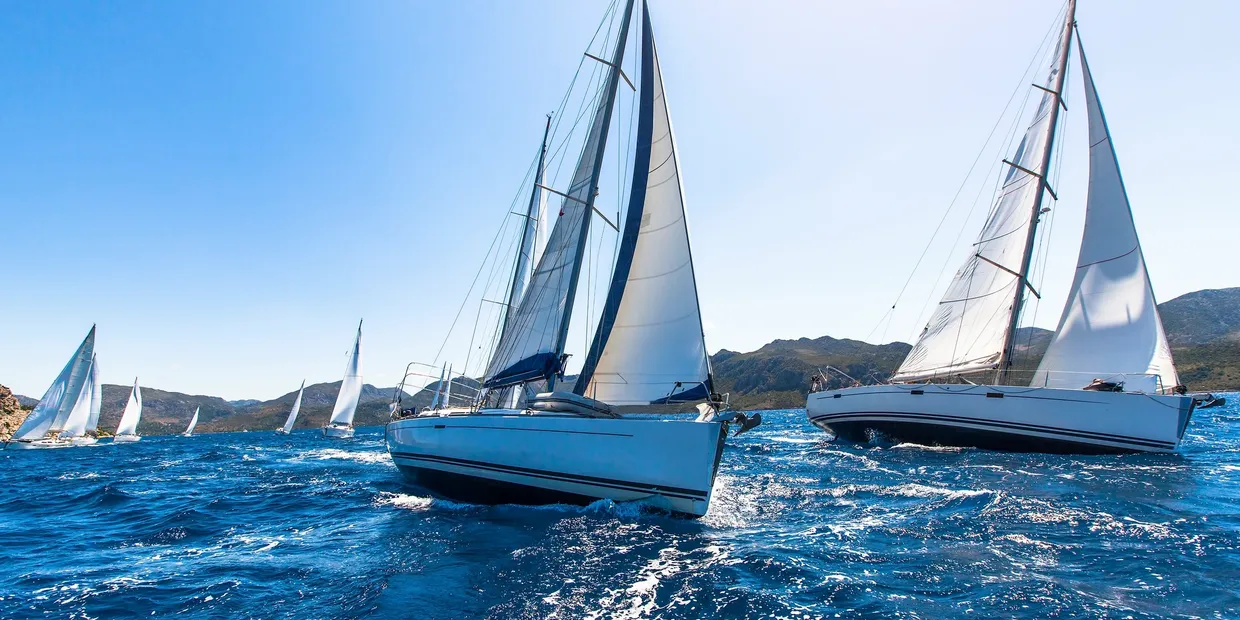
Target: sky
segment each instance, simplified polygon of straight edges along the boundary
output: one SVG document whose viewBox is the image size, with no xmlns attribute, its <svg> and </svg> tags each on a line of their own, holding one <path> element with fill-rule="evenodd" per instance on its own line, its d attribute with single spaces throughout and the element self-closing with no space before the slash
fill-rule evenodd
<svg viewBox="0 0 1240 620">
<path fill-rule="evenodd" d="M 93 323 L 103 381 L 228 398 L 274 398 L 308 382 L 339 381 L 358 320 L 365 318 L 365 380 L 379 386 L 395 385 L 408 361 L 434 359 L 535 152 L 545 114 L 556 108 L 608 3 L 604 0 L 409 2 L 262 1 L 78 3 L 0 1 L 0 269 L 9 299 L 0 306 L 0 382 L 25 395 L 40 396 Z M 982 222 L 990 194 L 970 211 L 980 184 L 970 185 L 949 211 L 962 180 L 984 178 L 1001 155 L 1002 134 L 966 176 L 1015 89 L 1018 107 L 1034 74 L 1021 79 L 1062 5 L 1054 0 L 1020 3 L 985 1 L 764 2 L 661 0 L 650 6 L 679 151 L 708 348 L 751 351 L 774 339 L 830 335 L 878 342 L 913 338 Z M 1240 130 L 1234 111 L 1240 96 L 1240 3 L 1082 0 L 1076 17 L 1115 144 L 1157 297 L 1162 301 L 1198 289 L 1240 286 L 1233 241 L 1240 232 L 1234 186 Z M 1069 284 L 1079 241 L 1088 164 L 1079 67 L 1071 67 L 1055 218 L 1038 308 L 1026 313 L 1028 323 L 1054 328 Z M 914 272 L 938 222 L 943 228 Z"/>
</svg>

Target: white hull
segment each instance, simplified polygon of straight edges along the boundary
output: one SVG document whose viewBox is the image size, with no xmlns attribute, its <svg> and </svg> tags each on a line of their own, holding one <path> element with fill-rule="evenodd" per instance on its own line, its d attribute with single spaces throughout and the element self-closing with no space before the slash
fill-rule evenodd
<svg viewBox="0 0 1240 620">
<path fill-rule="evenodd" d="M 897 441 L 1027 452 L 1076 453 L 1173 452 L 1178 445 L 1194 407 L 1190 397 L 1011 386 L 893 384 L 811 393 L 807 401 L 807 416 L 812 423 L 848 441 L 864 441 L 875 432 Z"/>
<path fill-rule="evenodd" d="M 322 428 L 324 438 L 341 439 L 353 438 L 355 432 L 353 426 L 335 425 L 329 425 Z"/>
<path fill-rule="evenodd" d="M 139 441 L 141 437 L 137 435 L 130 435 L 117 435 L 113 437 L 112 442 L 115 443 L 124 443 L 135 442 Z"/>
<path fill-rule="evenodd" d="M 182 433 L 181 437 L 192 437 L 194 433 L 190 432 L 185 432 L 187 433 Z"/>
<path fill-rule="evenodd" d="M 507 410 L 485 410 L 475 413 L 459 410 L 443 415 L 429 415 L 390 422 L 386 428 L 387 447 L 396 465 L 411 479 L 431 492 L 459 501 L 490 504 L 543 504 L 560 503 L 585 504 L 602 499 L 618 501 L 644 500 L 653 507 L 698 518 L 707 511 L 724 437 L 723 423 L 622 418 L 592 418 L 569 414 Z"/>
<path fill-rule="evenodd" d="M 72 445 L 77 446 L 82 446 L 93 445 L 97 443 L 98 439 L 92 436 L 84 436 L 72 438 Z"/>
<path fill-rule="evenodd" d="M 74 444 L 71 440 L 63 439 L 46 438 L 32 441 L 20 441 L 14 440 L 6 442 L 5 449 L 51 449 L 72 447 Z"/>
</svg>

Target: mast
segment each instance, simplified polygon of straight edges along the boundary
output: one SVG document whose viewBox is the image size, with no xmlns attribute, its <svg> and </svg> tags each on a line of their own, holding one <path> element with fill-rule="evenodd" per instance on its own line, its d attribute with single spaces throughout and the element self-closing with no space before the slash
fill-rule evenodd
<svg viewBox="0 0 1240 620">
<path fill-rule="evenodd" d="M 1008 380 L 1016 342 L 1015 335 L 1018 325 L 1034 249 L 1034 244 L 1044 196 L 1048 186 L 1047 175 L 1049 171 L 1053 150 L 1059 112 L 1063 106 L 1062 99 L 1074 22 L 1076 0 L 1068 0 L 1068 4 L 1063 31 L 1057 57 L 1058 61 L 1053 89 L 1048 94 L 1052 98 L 1047 129 L 1048 133 L 1037 174 L 1039 185 L 1031 205 L 1032 212 L 1023 255 L 1013 298 L 1012 307 L 995 382 L 1001 384 Z"/>
<path fill-rule="evenodd" d="M 546 124 L 532 190 L 520 243 L 518 247 L 510 287 L 508 302 L 504 307 L 500 336 L 501 341 L 509 326 L 509 319 L 515 306 L 519 303 L 525 288 L 523 283 L 525 272 L 533 258 L 534 248 L 534 239 L 538 227 L 537 212 L 540 203 L 541 187 L 544 182 L 544 171 L 545 159 L 548 149 L 548 138 L 552 117 L 549 113 L 546 118 Z"/>
<path fill-rule="evenodd" d="M 547 391 L 554 391 L 555 378 L 558 373 L 563 371 L 562 360 L 586 248 L 595 201 L 598 193 L 598 184 L 615 102 L 634 4 L 634 0 L 627 0 L 616 45 L 610 65 L 611 70 L 608 81 L 601 134 L 598 141 L 584 211 L 584 220 L 580 230 L 576 255 L 574 259 L 559 332 L 554 349 L 557 367 L 547 378 Z"/>
</svg>

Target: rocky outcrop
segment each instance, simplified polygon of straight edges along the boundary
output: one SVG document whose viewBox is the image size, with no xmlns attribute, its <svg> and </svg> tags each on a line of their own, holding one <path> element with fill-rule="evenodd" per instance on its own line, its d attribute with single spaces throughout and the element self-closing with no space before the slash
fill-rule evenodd
<svg viewBox="0 0 1240 620">
<path fill-rule="evenodd" d="M 0 385 L 0 440 L 7 440 L 17 429 L 29 414 L 29 410 L 23 409 L 17 398 L 6 386 Z"/>
</svg>

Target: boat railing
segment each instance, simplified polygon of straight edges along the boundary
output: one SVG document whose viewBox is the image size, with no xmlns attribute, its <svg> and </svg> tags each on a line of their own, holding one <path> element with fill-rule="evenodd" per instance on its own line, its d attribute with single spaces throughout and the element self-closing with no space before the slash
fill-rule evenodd
<svg viewBox="0 0 1240 620">
<path fill-rule="evenodd" d="M 407 365 L 402 378 L 393 393 L 390 406 L 392 419 L 397 419 L 419 414 L 431 409 L 430 405 L 417 408 L 416 406 L 404 407 L 403 399 L 406 395 L 412 398 L 434 386 L 442 400 L 432 397 L 432 405 L 436 405 L 436 410 L 451 407 L 473 407 L 478 400 L 481 393 L 480 385 L 472 385 L 476 381 L 463 373 L 454 371 L 445 371 L 442 366 L 414 361 Z M 442 392 L 444 384 L 451 388 L 447 395 Z"/>
</svg>

